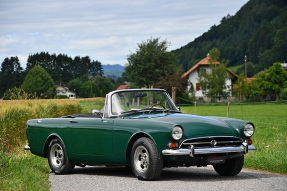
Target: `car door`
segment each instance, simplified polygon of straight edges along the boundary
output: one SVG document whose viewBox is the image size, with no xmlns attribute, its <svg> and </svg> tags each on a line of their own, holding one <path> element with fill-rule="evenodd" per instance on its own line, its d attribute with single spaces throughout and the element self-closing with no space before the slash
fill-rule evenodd
<svg viewBox="0 0 287 191">
<path fill-rule="evenodd" d="M 71 146 L 70 151 L 72 154 L 83 155 L 109 156 L 113 154 L 113 119 L 91 118 L 74 118 L 70 120 L 69 128 L 69 132 L 71 139 Z"/>
</svg>

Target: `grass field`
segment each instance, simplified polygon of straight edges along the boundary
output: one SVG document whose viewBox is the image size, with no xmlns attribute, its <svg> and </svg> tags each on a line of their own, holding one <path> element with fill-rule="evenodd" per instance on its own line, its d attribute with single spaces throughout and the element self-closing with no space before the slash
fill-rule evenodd
<svg viewBox="0 0 287 191">
<path fill-rule="evenodd" d="M 243 65 L 239 65 L 230 67 L 227 68 L 229 69 L 233 72 L 236 72 L 239 68 L 243 66 L 245 64 L 241 64 Z"/>
<path fill-rule="evenodd" d="M 47 159 L 33 155 L 28 151 L 23 150 L 24 145 L 27 144 L 25 133 L 25 124 L 28 119 L 46 117 L 59 117 L 65 115 L 77 113 L 88 113 L 95 109 L 101 109 L 104 104 L 104 98 L 89 100 L 35 100 L 13 101 L 0 101 L 0 190 L 49 190 L 49 183 L 48 179 L 50 170 L 48 164 Z M 229 117 L 241 119 L 250 121 L 254 123 L 256 128 L 255 134 L 252 138 L 255 146 L 257 147 L 257 151 L 249 152 L 246 157 L 245 166 L 247 168 L 264 170 L 274 172 L 287 174 L 287 104 L 266 104 L 262 105 L 230 105 Z M 215 106 L 207 105 L 201 105 L 196 107 L 196 114 L 207 116 L 226 116 L 227 110 L 227 106 L 219 105 Z M 194 106 L 182 106 L 180 110 L 184 113 L 194 114 Z"/>
<path fill-rule="evenodd" d="M 91 112 L 92 109 L 101 109 L 104 104 L 104 98 L 96 98 L 91 101 L 67 100 L 30 100 L 0 101 L 0 190 L 49 190 L 50 184 L 48 180 L 50 169 L 48 165 L 47 159 L 33 155 L 28 151 L 22 150 L 27 143 L 25 132 L 26 128 L 26 120 L 34 118 L 39 118 L 60 117 L 64 115 L 79 113 L 86 113 Z"/>
<path fill-rule="evenodd" d="M 234 118 L 245 120 L 249 121 L 254 123 L 255 127 L 255 133 L 253 137 L 252 136 L 253 144 L 257 147 L 257 151 L 250 152 L 246 155 L 246 159 L 244 167 L 249 168 L 269 171 L 274 172 L 287 174 L 287 105 L 285 104 L 258 104 L 256 105 L 231 105 L 229 111 L 229 117 Z M 201 105 L 196 107 L 196 114 L 206 116 L 219 116 L 226 117 L 227 113 L 227 106 L 219 105 L 214 106 L 208 105 Z M 195 109 L 194 106 L 185 106 L 180 108 L 183 113 L 194 114 Z"/>
</svg>

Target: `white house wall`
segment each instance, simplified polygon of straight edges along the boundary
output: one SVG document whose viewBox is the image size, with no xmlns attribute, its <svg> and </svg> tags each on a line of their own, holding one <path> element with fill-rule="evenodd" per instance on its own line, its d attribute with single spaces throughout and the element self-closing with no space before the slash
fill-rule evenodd
<svg viewBox="0 0 287 191">
<path fill-rule="evenodd" d="M 190 83 L 192 83 L 195 91 L 196 93 L 195 92 L 195 96 L 198 100 L 198 98 L 202 98 L 205 97 L 203 93 L 203 90 L 200 90 L 196 91 L 196 84 L 197 84 L 199 80 L 198 71 L 199 68 L 197 68 L 188 75 L 188 83 L 187 90 L 189 91 L 191 87 Z M 231 79 L 227 79 L 225 83 L 226 83 L 227 86 L 228 84 L 228 90 L 230 90 L 232 86 L 232 84 Z M 200 69 L 206 69 L 206 72 L 209 73 L 211 72 L 211 70 L 208 66 L 206 67 L 200 67 Z"/>
</svg>

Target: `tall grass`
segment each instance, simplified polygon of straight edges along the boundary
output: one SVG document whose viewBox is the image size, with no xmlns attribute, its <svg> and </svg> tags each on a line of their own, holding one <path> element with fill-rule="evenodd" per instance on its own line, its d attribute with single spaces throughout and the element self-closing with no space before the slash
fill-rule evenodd
<svg viewBox="0 0 287 191">
<path fill-rule="evenodd" d="M 23 147 L 27 141 L 26 136 L 26 123 L 28 119 L 36 118 L 57 117 L 81 112 L 81 107 L 77 101 L 65 100 L 16 100 L 12 101 L 0 101 L 0 190 L 49 190 L 48 175 L 49 169 L 47 161 L 43 158 L 33 155 L 29 152 L 24 152 Z"/>
<path fill-rule="evenodd" d="M 249 152 L 246 156 L 245 167 L 248 168 L 257 169 L 287 174 L 287 104 L 256 104 L 252 105 L 231 105 L 229 112 L 229 117 L 234 118 L 240 119 L 248 121 L 253 122 L 255 126 L 255 133 L 253 137 L 252 136 L 253 144 L 257 147 L 257 151 Z M 200 115 L 209 116 L 221 116 L 226 117 L 227 113 L 227 106 L 219 105 L 214 106 L 208 105 L 201 105 L 196 107 L 196 114 Z M 195 109 L 194 106 L 182 106 L 181 109 L 183 113 L 194 114 Z"/>
</svg>

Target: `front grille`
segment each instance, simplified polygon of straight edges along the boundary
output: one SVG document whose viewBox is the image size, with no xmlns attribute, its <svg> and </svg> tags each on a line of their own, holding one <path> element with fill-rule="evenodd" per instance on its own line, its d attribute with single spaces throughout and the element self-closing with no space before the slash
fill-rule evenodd
<svg viewBox="0 0 287 191">
<path fill-rule="evenodd" d="M 215 147 L 240 146 L 243 142 L 243 140 L 242 139 L 237 137 L 223 136 L 217 136 L 215 137 L 206 137 L 194 138 L 185 140 L 180 144 L 180 148 L 187 148 L 191 145 L 195 146 L 193 147 L 196 148 L 208 148 Z"/>
</svg>

